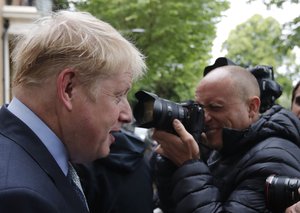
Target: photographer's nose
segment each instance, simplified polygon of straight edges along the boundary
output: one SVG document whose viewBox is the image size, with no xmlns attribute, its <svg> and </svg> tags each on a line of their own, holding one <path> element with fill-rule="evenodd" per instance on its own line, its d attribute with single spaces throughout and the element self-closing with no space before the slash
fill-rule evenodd
<svg viewBox="0 0 300 213">
<path fill-rule="evenodd" d="M 205 123 L 209 122 L 211 119 L 210 113 L 208 112 L 209 111 L 204 108 L 204 113 L 205 111 L 204 115 L 205 119 Z"/>
</svg>

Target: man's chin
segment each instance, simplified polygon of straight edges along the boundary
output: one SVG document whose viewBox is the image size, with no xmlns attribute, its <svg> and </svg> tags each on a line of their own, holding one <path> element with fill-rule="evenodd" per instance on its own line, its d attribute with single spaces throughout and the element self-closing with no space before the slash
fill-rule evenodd
<svg viewBox="0 0 300 213">
<path fill-rule="evenodd" d="M 104 141 L 100 147 L 98 147 L 98 152 L 97 150 L 98 156 L 98 158 L 104 158 L 108 156 L 110 152 L 110 147 L 115 141 L 115 137 L 111 134 L 109 134 L 105 141 Z"/>
<path fill-rule="evenodd" d="M 98 157 L 99 158 L 104 158 L 108 157 L 108 156 L 110 152 L 110 147 L 109 147 L 106 149 L 101 151 Z"/>
<path fill-rule="evenodd" d="M 109 142 L 110 145 L 115 142 L 115 138 L 113 134 L 111 133 L 110 133 L 108 138 Z"/>
<path fill-rule="evenodd" d="M 208 144 L 208 146 L 212 149 L 216 149 L 216 150 L 220 149 L 220 148 L 222 145 L 222 141 L 219 136 L 218 138 L 216 135 L 212 136 L 211 134 L 211 137 L 207 136 Z"/>
</svg>

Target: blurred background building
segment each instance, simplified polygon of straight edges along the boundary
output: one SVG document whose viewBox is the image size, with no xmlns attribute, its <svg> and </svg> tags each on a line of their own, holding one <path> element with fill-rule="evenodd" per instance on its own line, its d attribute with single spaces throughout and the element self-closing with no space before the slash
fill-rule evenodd
<svg viewBox="0 0 300 213">
<path fill-rule="evenodd" d="M 1 48 L 0 55 L 0 105 L 5 103 L 9 103 L 11 96 L 11 92 L 10 88 L 13 71 L 12 69 L 10 55 L 13 48 L 13 42 L 12 42 L 16 35 L 20 34 L 28 29 L 31 24 L 35 19 L 48 13 L 52 10 L 52 0 L 1 0 L 0 3 L 0 31 L 1 35 L 0 50 Z"/>
</svg>

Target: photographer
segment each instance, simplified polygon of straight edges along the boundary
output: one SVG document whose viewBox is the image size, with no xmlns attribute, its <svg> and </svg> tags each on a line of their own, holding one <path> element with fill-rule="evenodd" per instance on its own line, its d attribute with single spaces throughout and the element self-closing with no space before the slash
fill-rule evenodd
<svg viewBox="0 0 300 213">
<path fill-rule="evenodd" d="M 292 93 L 291 106 L 291 110 L 300 120 L 300 81 L 298 81 L 296 85 L 294 87 Z M 300 213 L 300 202 L 298 202 L 286 209 L 285 213 Z M 299 193 L 300 195 L 300 189 L 298 189 Z"/>
<path fill-rule="evenodd" d="M 186 131 L 185 127 L 177 118 L 173 122 L 173 126 L 176 131 L 177 135 L 156 129 L 152 137 L 160 144 L 156 150 L 158 154 L 156 166 L 156 179 L 162 209 L 164 213 L 171 212 L 185 213 L 194 212 L 271 212 L 267 208 L 265 201 L 264 188 L 266 178 L 272 174 L 285 175 L 300 177 L 300 150 L 299 146 L 300 136 L 300 123 L 294 114 L 278 105 L 273 106 L 264 114 L 259 114 L 260 104 L 260 94 L 258 82 L 252 74 L 242 67 L 229 65 L 215 68 L 206 73 L 196 89 L 196 100 L 205 110 L 205 128 L 201 142 L 212 149 L 208 160 L 202 160 L 201 148 L 190 133 Z"/>
</svg>

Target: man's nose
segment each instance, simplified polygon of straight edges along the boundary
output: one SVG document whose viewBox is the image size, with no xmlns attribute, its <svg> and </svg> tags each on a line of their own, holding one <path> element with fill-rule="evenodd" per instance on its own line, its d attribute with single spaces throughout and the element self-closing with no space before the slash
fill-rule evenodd
<svg viewBox="0 0 300 213">
<path fill-rule="evenodd" d="M 209 122 L 211 119 L 210 113 L 208 112 L 209 111 L 204 109 L 204 113 L 205 111 L 204 115 L 205 119 L 205 123 Z"/>
<path fill-rule="evenodd" d="M 124 107 L 123 105 L 121 112 L 120 113 L 120 120 L 125 123 L 130 123 L 132 121 L 133 117 L 132 110 L 128 101 L 126 99 L 126 103 L 124 103 Z"/>
</svg>

